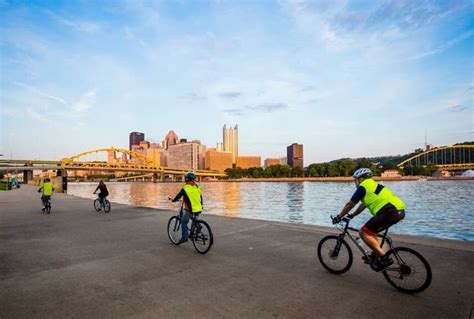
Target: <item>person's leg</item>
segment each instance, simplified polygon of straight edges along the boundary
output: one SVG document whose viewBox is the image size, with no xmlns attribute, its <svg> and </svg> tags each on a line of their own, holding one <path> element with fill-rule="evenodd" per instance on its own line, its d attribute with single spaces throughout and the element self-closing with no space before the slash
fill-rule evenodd
<svg viewBox="0 0 474 319">
<path fill-rule="evenodd" d="M 181 225 L 182 235 L 182 239 L 187 239 L 188 237 L 188 227 L 187 225 L 189 221 L 190 216 L 188 211 L 184 210 L 180 212 L 181 218 Z"/>
<path fill-rule="evenodd" d="M 380 257 L 385 255 L 384 250 L 380 246 L 380 238 L 376 234 L 380 232 L 385 230 L 391 226 L 395 224 L 404 218 L 404 211 L 397 211 L 395 207 L 391 204 L 387 204 L 378 214 L 370 219 L 361 229 L 359 233 L 366 244 Z"/>
<path fill-rule="evenodd" d="M 43 195 L 41 197 L 42 205 L 42 209 L 44 212 L 46 205 L 45 200 L 45 196 Z"/>
</svg>

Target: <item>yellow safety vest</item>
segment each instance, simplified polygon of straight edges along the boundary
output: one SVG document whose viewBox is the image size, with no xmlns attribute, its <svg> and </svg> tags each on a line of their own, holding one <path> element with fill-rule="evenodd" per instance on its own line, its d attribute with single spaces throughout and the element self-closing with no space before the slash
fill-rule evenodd
<svg viewBox="0 0 474 319">
<path fill-rule="evenodd" d="M 45 184 L 44 182 L 42 186 L 43 190 L 43 195 L 46 196 L 51 196 L 53 192 L 53 186 L 51 182 L 46 182 Z"/>
<path fill-rule="evenodd" d="M 196 185 L 184 184 L 183 189 L 185 192 L 190 201 L 193 214 L 194 213 L 198 213 L 202 211 L 201 196 L 201 189 Z"/>
<path fill-rule="evenodd" d="M 397 210 L 405 210 L 405 205 L 403 201 L 391 192 L 389 188 L 381 185 L 376 182 L 373 179 L 369 178 L 361 182 L 360 185 L 365 189 L 366 193 L 362 201 L 364 205 L 368 208 L 372 215 L 376 215 L 380 209 L 384 207 L 388 203 L 392 204 Z"/>
</svg>

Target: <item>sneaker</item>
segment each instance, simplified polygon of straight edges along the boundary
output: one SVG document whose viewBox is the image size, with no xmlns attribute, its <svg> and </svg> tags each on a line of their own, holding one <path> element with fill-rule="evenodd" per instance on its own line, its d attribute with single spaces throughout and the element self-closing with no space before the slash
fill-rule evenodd
<svg viewBox="0 0 474 319">
<path fill-rule="evenodd" d="M 179 244 L 183 243 L 188 242 L 188 238 L 182 238 L 179 242 Z"/>
<path fill-rule="evenodd" d="M 45 212 L 45 207 L 43 207 L 42 210 L 42 212 Z"/>
<path fill-rule="evenodd" d="M 385 268 L 393 264 L 394 263 L 393 259 L 388 256 L 384 255 L 385 256 L 381 257 L 381 261 L 384 267 Z"/>
<path fill-rule="evenodd" d="M 394 263 L 392 259 L 391 258 L 386 256 L 381 256 L 383 257 L 377 257 L 371 265 L 373 269 L 377 272 L 383 271 L 385 269 Z"/>
<path fill-rule="evenodd" d="M 366 256 L 362 256 L 362 261 L 363 259 L 364 263 L 368 264 L 372 264 L 376 258 L 376 254 L 373 252 L 371 252 L 370 255 Z"/>
</svg>

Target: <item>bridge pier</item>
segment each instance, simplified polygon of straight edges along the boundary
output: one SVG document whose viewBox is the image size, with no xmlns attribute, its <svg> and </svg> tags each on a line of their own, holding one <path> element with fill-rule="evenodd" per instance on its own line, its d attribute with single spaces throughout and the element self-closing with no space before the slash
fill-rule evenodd
<svg viewBox="0 0 474 319">
<path fill-rule="evenodd" d="M 29 170 L 24 170 L 23 173 L 23 180 L 24 184 L 28 184 L 29 181 L 33 181 L 33 171 Z"/>
<path fill-rule="evenodd" d="M 67 170 L 57 170 L 57 175 L 58 177 L 62 177 L 61 184 L 62 182 L 62 191 L 63 193 L 67 193 L 67 183 L 68 185 L 67 177 Z"/>
</svg>

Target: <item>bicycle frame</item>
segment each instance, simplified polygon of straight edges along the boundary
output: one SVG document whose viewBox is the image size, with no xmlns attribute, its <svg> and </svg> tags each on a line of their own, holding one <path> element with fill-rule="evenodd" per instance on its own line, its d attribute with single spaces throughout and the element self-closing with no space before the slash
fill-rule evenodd
<svg viewBox="0 0 474 319">
<path fill-rule="evenodd" d="M 349 227 L 350 219 L 348 218 L 343 218 L 342 221 L 346 223 L 345 224 L 343 231 L 338 237 L 342 240 L 347 235 L 358 249 L 359 249 L 364 256 L 368 257 L 368 251 L 366 251 L 362 245 L 357 241 L 358 237 L 360 240 L 360 237 L 353 236 L 349 231 L 359 232 L 359 230 L 353 227 Z M 380 244 L 381 249 L 386 241 L 391 249 L 393 249 L 392 241 L 390 237 L 387 235 L 388 231 L 388 228 L 385 230 L 383 235 L 377 234 L 376 235 L 377 237 L 382 238 L 382 240 Z M 339 243 L 336 250 L 339 251 L 339 249 L 341 244 Z"/>
</svg>

